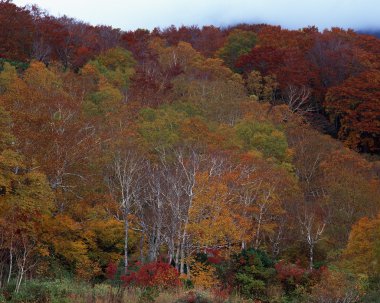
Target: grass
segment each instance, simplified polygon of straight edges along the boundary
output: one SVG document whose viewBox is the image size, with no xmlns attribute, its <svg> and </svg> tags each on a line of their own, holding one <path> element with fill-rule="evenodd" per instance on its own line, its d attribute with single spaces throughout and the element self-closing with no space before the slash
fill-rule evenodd
<svg viewBox="0 0 380 303">
<path fill-rule="evenodd" d="M 152 288 L 141 289 L 137 288 L 129 288 L 123 289 L 115 287 L 105 283 L 93 286 L 87 283 L 79 282 L 69 278 L 50 281 L 38 280 L 33 280 L 23 283 L 19 293 L 13 293 L 14 285 L 11 284 L 0 292 L 0 303 L 98 303 L 193 303 L 246 303 L 251 302 L 234 296 L 229 298 L 224 298 L 208 290 L 198 289 L 187 290 L 183 288 L 179 288 L 171 291 L 166 290 L 160 291 L 156 289 Z"/>
</svg>

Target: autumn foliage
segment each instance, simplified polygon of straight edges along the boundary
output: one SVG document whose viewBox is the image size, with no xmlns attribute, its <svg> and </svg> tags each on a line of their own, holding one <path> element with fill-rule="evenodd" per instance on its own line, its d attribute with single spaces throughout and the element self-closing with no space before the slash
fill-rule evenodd
<svg viewBox="0 0 380 303">
<path fill-rule="evenodd" d="M 176 287 L 180 285 L 179 274 L 177 270 L 169 264 L 162 262 L 159 261 L 145 264 L 137 264 L 137 270 L 133 271 L 126 275 L 121 277 L 126 286 L 151 287 L 157 287 L 161 289 L 170 288 Z"/>
<path fill-rule="evenodd" d="M 380 280 L 379 257 L 380 166 L 379 162 L 380 140 L 380 42 L 375 37 L 337 28 L 320 31 L 314 27 L 293 30 L 262 24 L 245 24 L 222 28 L 212 26 L 123 31 L 107 26 L 93 26 L 68 17 L 54 17 L 36 6 L 18 7 L 10 1 L 0 1 L 0 299 L 15 300 L 36 281 L 59 281 L 65 277 L 94 286 L 106 284 L 113 298 L 123 292 L 173 291 L 183 287 L 215 293 L 221 302 L 234 294 L 259 302 L 355 302 L 377 294 L 376 281 Z"/>
</svg>

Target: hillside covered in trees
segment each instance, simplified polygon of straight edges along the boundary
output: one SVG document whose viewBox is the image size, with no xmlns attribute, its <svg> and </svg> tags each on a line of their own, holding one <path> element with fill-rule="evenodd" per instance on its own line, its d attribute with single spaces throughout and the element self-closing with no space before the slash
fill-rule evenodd
<svg viewBox="0 0 380 303">
<path fill-rule="evenodd" d="M 321 31 L 314 27 L 293 30 L 262 24 L 245 24 L 222 28 L 212 26 L 123 31 L 107 26 L 94 26 L 66 17 L 54 17 L 37 7 L 18 7 L 10 1 L 0 1 L 0 302 L 180 302 L 379 302 L 380 276 L 380 40 L 376 37 L 337 28 Z"/>
</svg>

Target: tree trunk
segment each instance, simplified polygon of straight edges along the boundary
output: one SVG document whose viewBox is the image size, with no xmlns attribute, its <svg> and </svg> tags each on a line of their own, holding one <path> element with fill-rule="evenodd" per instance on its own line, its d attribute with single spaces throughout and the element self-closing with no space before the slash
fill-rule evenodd
<svg viewBox="0 0 380 303">
<path fill-rule="evenodd" d="M 124 216 L 125 216 L 124 220 L 125 226 L 125 235 L 124 252 L 124 260 L 125 272 L 127 275 L 128 267 L 128 237 L 129 223 L 127 213 L 125 213 Z"/>
<path fill-rule="evenodd" d="M 18 293 L 20 289 L 21 284 L 25 273 L 26 259 L 26 252 L 24 251 L 23 259 L 22 261 L 22 265 L 20 267 L 18 275 L 16 281 L 16 287 L 15 292 Z"/>
<path fill-rule="evenodd" d="M 262 219 L 262 209 L 260 209 L 260 211 L 258 223 L 256 231 L 255 243 L 254 248 L 257 249 L 258 249 L 258 248 L 260 244 L 261 229 Z"/>
<path fill-rule="evenodd" d="M 7 284 L 9 284 L 11 278 L 13 267 L 13 254 L 12 252 L 13 248 L 12 250 L 13 243 L 11 239 L 11 247 L 9 251 L 10 260 L 9 265 L 9 269 L 7 281 Z"/>
<path fill-rule="evenodd" d="M 311 244 L 309 246 L 309 263 L 310 261 L 309 267 L 311 271 L 313 268 L 313 258 L 314 250 L 314 246 L 315 245 Z"/>
<path fill-rule="evenodd" d="M 245 250 L 246 248 L 246 243 L 247 242 L 243 241 L 241 243 L 241 250 Z"/>
<path fill-rule="evenodd" d="M 143 253 L 144 247 L 145 235 L 143 231 L 140 239 L 140 262 L 143 263 L 144 261 L 144 251 Z"/>
<path fill-rule="evenodd" d="M 4 266 L 2 263 L 0 273 L 0 289 L 2 289 L 3 285 L 3 280 L 4 270 Z"/>
<path fill-rule="evenodd" d="M 189 263 L 186 263 L 187 277 L 190 281 L 191 276 L 190 271 L 190 267 Z"/>
<path fill-rule="evenodd" d="M 177 270 L 180 270 L 179 265 L 180 251 L 180 247 L 181 245 L 179 240 L 178 243 L 175 256 L 175 263 Z"/>
<path fill-rule="evenodd" d="M 156 260 L 156 243 L 157 239 L 155 233 L 151 235 L 150 234 L 149 241 L 148 258 L 149 262 L 152 262 Z"/>
<path fill-rule="evenodd" d="M 21 284 L 23 279 L 24 274 L 24 270 L 22 268 L 21 271 L 19 274 L 17 278 L 15 292 L 18 293 L 20 289 Z"/>
<path fill-rule="evenodd" d="M 183 274 L 184 272 L 185 256 L 185 250 L 186 236 L 186 232 L 184 232 L 182 241 L 180 249 L 180 274 Z"/>
</svg>

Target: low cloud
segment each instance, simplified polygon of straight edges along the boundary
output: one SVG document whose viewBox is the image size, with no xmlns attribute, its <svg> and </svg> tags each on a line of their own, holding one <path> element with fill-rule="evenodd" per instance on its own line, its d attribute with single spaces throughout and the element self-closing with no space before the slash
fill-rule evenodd
<svg viewBox="0 0 380 303">
<path fill-rule="evenodd" d="M 380 1 L 376 0 L 286 0 L 170 0 L 111 0 L 94 2 L 90 0 L 67 0 L 63 1 L 53 0 L 33 0 L 31 1 L 46 9 L 53 15 L 67 15 L 94 24 L 106 24 L 126 30 L 141 28 L 153 29 L 155 27 L 166 27 L 173 24 L 177 26 L 184 25 L 212 25 L 223 26 L 244 22 L 251 23 L 266 23 L 280 25 L 286 28 L 294 29 L 311 25 L 315 25 L 322 29 L 334 26 L 357 29 L 364 28 L 380 28 Z M 15 4 L 23 5 L 30 4 L 31 0 L 14 0 Z"/>
</svg>

